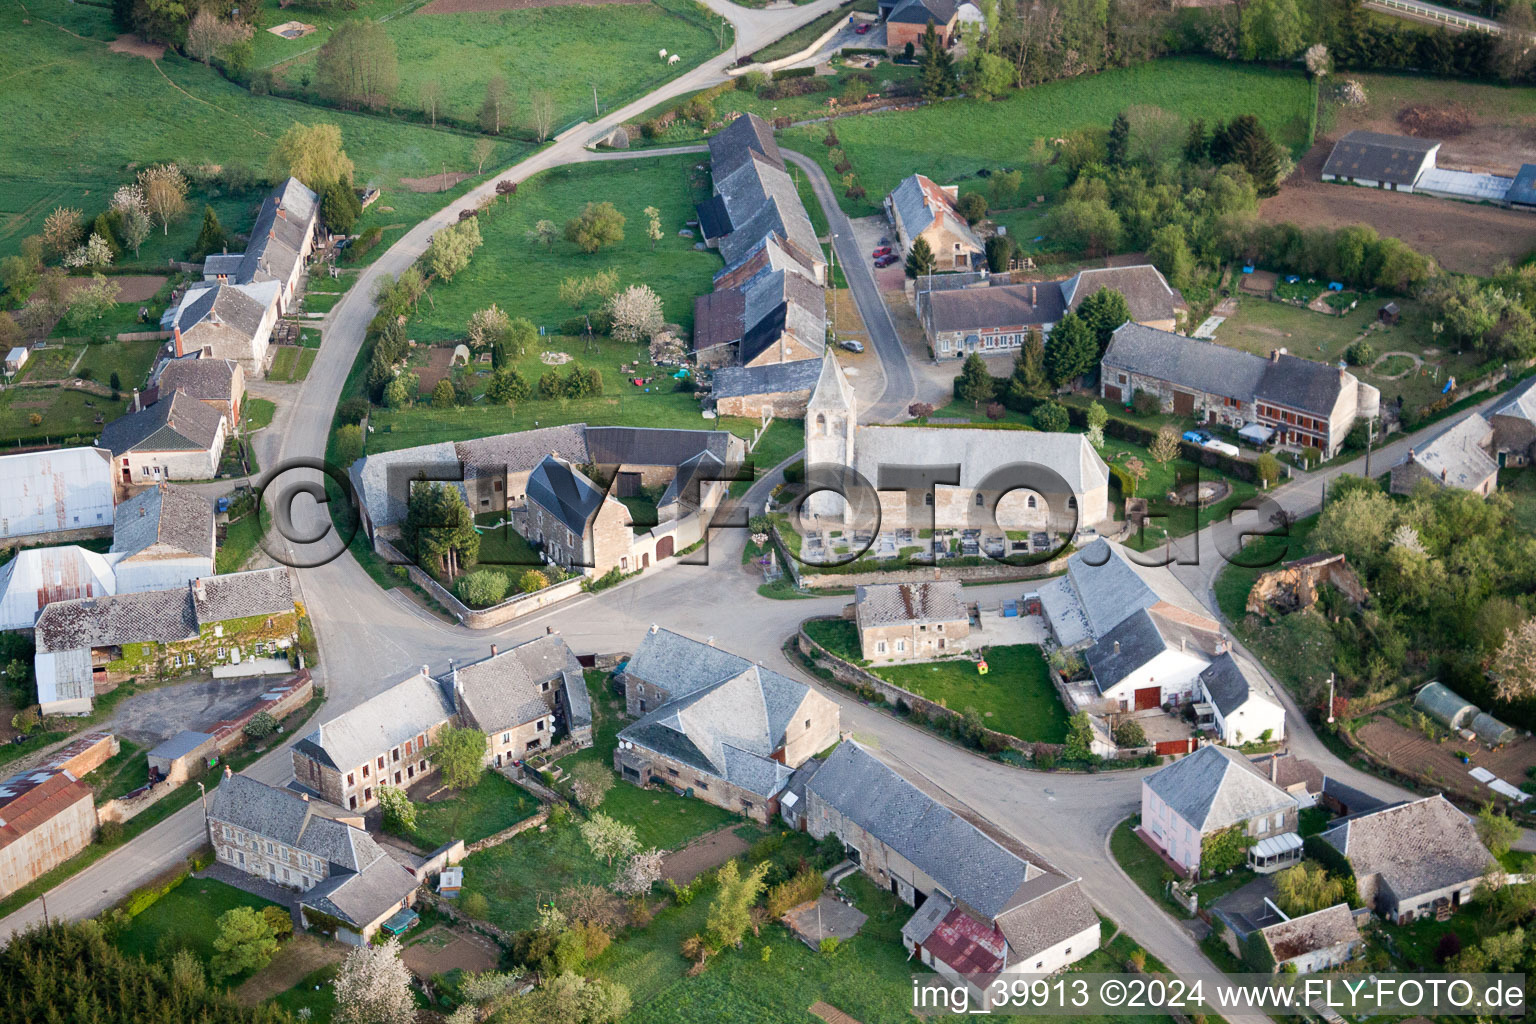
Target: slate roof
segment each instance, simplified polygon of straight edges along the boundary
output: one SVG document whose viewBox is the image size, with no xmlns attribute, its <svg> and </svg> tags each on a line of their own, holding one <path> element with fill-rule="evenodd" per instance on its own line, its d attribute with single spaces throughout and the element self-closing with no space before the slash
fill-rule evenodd
<svg viewBox="0 0 1536 1024">
<path fill-rule="evenodd" d="M 454 443 L 454 453 L 463 466 L 466 480 L 484 475 L 513 474 L 531 471 L 546 456 L 552 454 L 575 464 L 582 464 L 589 460 L 585 425 L 578 423 L 508 433 Z"/>
<path fill-rule="evenodd" d="M 342 772 L 355 769 L 380 753 L 404 742 L 451 718 L 455 712 L 442 686 L 423 670 L 321 725 L 294 745 L 294 751 Z"/>
<path fill-rule="evenodd" d="M 1201 673 L 1200 678 L 1213 703 L 1224 717 L 1229 715 L 1241 708 L 1253 694 L 1268 698 L 1272 697 L 1267 684 L 1246 672 L 1230 650 L 1215 657 L 1208 668 Z"/>
<path fill-rule="evenodd" d="M 1204 834 L 1247 821 L 1257 816 L 1293 808 L 1295 804 L 1291 796 L 1273 784 L 1239 753 L 1223 746 L 1208 744 L 1165 767 L 1145 779 L 1147 786 L 1177 814 L 1199 832 Z"/>
<path fill-rule="evenodd" d="M 207 624 L 252 616 L 285 614 L 294 610 L 291 578 L 287 567 L 279 566 L 270 568 L 199 578 L 191 586 L 196 618 L 200 623 Z"/>
<path fill-rule="evenodd" d="M 526 487 L 527 500 L 535 503 L 552 515 L 576 536 L 584 535 L 588 525 L 605 500 L 605 492 L 571 464 L 552 455 L 545 457 L 529 476 Z"/>
<path fill-rule="evenodd" d="M 651 627 L 626 663 L 625 674 L 665 689 L 673 700 L 742 673 L 753 665 L 749 660 L 714 646 L 659 627 Z"/>
<path fill-rule="evenodd" d="M 108 423 L 100 434 L 100 443 L 117 457 L 135 451 L 156 452 L 179 451 L 213 451 L 224 417 L 219 412 L 188 395 L 177 392 L 139 412 L 130 413 Z"/>
<path fill-rule="evenodd" d="M 1358 879 L 1377 874 L 1399 902 L 1410 902 L 1416 897 L 1440 889 L 1477 879 L 1499 865 L 1481 843 L 1471 820 L 1439 794 L 1348 818 L 1322 834 L 1322 838 L 1346 856 Z"/>
<path fill-rule="evenodd" d="M 890 200 L 909 236 L 914 238 L 926 231 L 936 223 L 958 236 L 975 251 L 981 251 L 982 245 L 963 216 L 959 214 L 953 199 L 939 186 L 924 175 L 914 174 L 902 180 L 890 194 Z"/>
<path fill-rule="evenodd" d="M 111 552 L 131 559 L 151 548 L 159 548 L 146 557 L 176 557 L 181 554 L 210 559 L 215 555 L 215 518 L 212 504 L 198 492 L 168 483 L 162 483 L 145 490 L 116 506 Z"/>
<path fill-rule="evenodd" d="M 1317 951 L 1340 945 L 1361 942 L 1362 938 L 1347 902 L 1262 928 L 1261 934 L 1277 964 Z"/>
<path fill-rule="evenodd" d="M 879 467 L 910 465 L 933 466 L 959 464 L 959 487 L 976 488 L 997 469 L 1025 461 L 1057 472 L 1077 497 L 1108 484 L 1108 468 L 1083 434 L 938 427 L 890 427 L 868 426 L 859 429 L 855 447 L 855 467 L 878 489 Z"/>
<path fill-rule="evenodd" d="M 804 345 L 819 353 L 825 347 L 827 318 L 824 289 L 806 277 L 788 270 L 766 269 L 741 286 L 743 301 L 740 361 L 750 362 L 779 342 L 783 333 L 790 333 Z"/>
<path fill-rule="evenodd" d="M 754 154 L 766 158 L 770 164 L 781 169 L 785 166 L 771 128 L 766 121 L 757 115 L 749 113 L 738 117 L 708 140 L 712 171 L 718 177 L 728 175 L 750 160 Z"/>
<path fill-rule="evenodd" d="M 228 325 L 248 337 L 255 337 L 268 308 L 276 298 L 279 289 L 275 283 L 232 284 L 217 282 L 200 287 L 195 286 L 186 293 L 171 319 L 170 328 L 180 330 L 189 343 L 196 344 L 196 335 L 191 332 L 200 325 L 216 326 Z"/>
<path fill-rule="evenodd" d="M 1120 292 L 1126 298 L 1132 321 L 1166 320 L 1174 318 L 1188 307 L 1181 293 L 1170 285 L 1160 271 L 1150 264 L 1132 266 L 1085 269 L 1059 284 L 1066 307 L 1075 312 L 1085 299 L 1105 288 Z"/>
<path fill-rule="evenodd" d="M 1505 195 L 1506 202 L 1528 205 L 1536 205 L 1536 163 L 1524 163 L 1519 169 Z"/>
<path fill-rule="evenodd" d="M 945 26 L 953 19 L 959 8 L 959 0 L 901 0 L 886 19 L 890 22 L 925 25 L 930 19 L 938 26 Z"/>
<path fill-rule="evenodd" d="M 1050 623 L 1064 645 L 1071 646 L 1085 639 L 1098 639 L 1138 611 L 1156 607 L 1167 615 L 1215 632 L 1219 627 L 1165 567 L 1135 565 L 1123 547 L 1100 538 L 1068 558 L 1068 574 L 1039 589 Z"/>
<path fill-rule="evenodd" d="M 77 779 L 67 771 L 50 773 L 18 795 L 8 799 L 0 807 L 0 849 L 7 847 L 83 800 L 93 800 L 93 791 L 89 785 Z M 4 783 L 4 788 L 10 789 L 15 778 Z"/>
<path fill-rule="evenodd" d="M 1360 179 L 1410 185 L 1416 181 L 1422 169 L 1426 156 L 1441 144 L 1434 140 L 1356 130 L 1348 133 L 1336 143 L 1323 168 L 1322 174 L 1351 179 Z"/>
<path fill-rule="evenodd" d="M 53 602 L 42 611 L 35 625 L 35 637 L 39 652 L 54 652 L 85 649 L 134 642 L 177 642 L 198 636 L 199 628 L 187 587 L 172 590 L 153 591 Z"/>
<path fill-rule="evenodd" d="M 348 471 L 353 485 L 375 529 L 402 522 L 406 515 L 408 483 L 421 473 L 430 479 L 437 477 L 456 478 L 462 469 L 456 443 L 439 442 L 431 444 L 367 455 L 355 461 Z M 395 489 L 391 489 L 392 476 L 396 479 Z"/>
<path fill-rule="evenodd" d="M 777 794 L 788 782 L 794 770 L 770 756 L 784 746 L 786 729 L 811 691 L 804 685 L 753 664 L 741 672 L 668 701 L 619 733 L 619 738 L 694 767 L 699 771 L 766 798 Z"/>
<path fill-rule="evenodd" d="M 1492 434 L 1492 427 L 1482 415 L 1474 413 L 1449 427 L 1423 445 L 1415 447 L 1404 460 L 1418 465 L 1433 478 L 1448 486 L 1464 489 L 1476 488 L 1497 472 L 1498 465 L 1481 445 Z"/>
<path fill-rule="evenodd" d="M 949 580 L 918 583 L 882 584 L 856 587 L 855 596 L 860 626 L 882 626 L 967 621 L 960 581 Z"/>
<path fill-rule="evenodd" d="M 1330 417 L 1344 387 L 1356 387 L 1357 380 L 1345 371 L 1333 366 L 1282 353 L 1266 361 L 1266 370 L 1255 392 L 1255 398 Z"/>
<path fill-rule="evenodd" d="M 300 253 L 307 233 L 318 213 L 318 196 L 291 176 L 278 186 L 262 203 L 252 228 L 246 250 L 233 277 L 239 283 L 267 280 L 288 280 L 295 266 L 301 259 Z"/>
<path fill-rule="evenodd" d="M 731 458 L 734 436 L 729 431 L 613 426 L 585 428 L 585 436 L 590 462 L 599 465 L 680 466 L 703 452 L 708 452 L 724 462 Z"/>
<path fill-rule="evenodd" d="M 161 394 L 179 391 L 201 401 L 233 401 L 235 376 L 238 365 L 234 360 L 214 357 L 201 358 L 197 352 L 188 355 L 167 360 L 161 364 L 153 382 Z"/>
<path fill-rule="evenodd" d="M 1100 693 L 1106 692 L 1165 651 L 1186 651 L 1192 657 L 1205 659 L 1220 642 L 1220 634 L 1213 630 L 1197 630 L 1152 610 L 1142 609 L 1135 611 L 1099 638 L 1098 642 L 1084 651 L 1084 658 L 1094 677 Z"/>
<path fill-rule="evenodd" d="M 322 858 L 336 869 L 353 872 L 362 870 L 386 855 L 365 831 L 324 816 L 303 796 L 286 789 L 270 786 L 246 775 L 227 773 L 215 790 L 209 808 L 209 819 L 240 828 Z"/>
<path fill-rule="evenodd" d="M 925 292 L 923 296 L 924 319 L 930 332 L 969 331 L 1005 327 L 1051 326 L 1060 319 L 1065 309 L 1061 291 L 1053 281 L 1044 283 L 995 285 Z"/>
<path fill-rule="evenodd" d="M 563 640 L 556 636 L 543 636 L 499 652 L 495 655 L 454 669 L 452 683 L 456 701 L 482 731 L 489 733 L 507 730 L 551 715 L 555 690 L 566 687 L 586 689 L 580 664 Z"/>
<path fill-rule="evenodd" d="M 810 393 L 820 376 L 822 359 L 807 359 L 784 363 L 774 363 L 753 367 L 723 367 L 714 371 L 710 394 L 716 399 L 760 395 L 792 393 L 803 391 Z"/>
<path fill-rule="evenodd" d="M 301 904 L 350 923 L 360 929 L 395 911 L 418 885 L 418 880 L 406 867 L 387 855 L 383 855 L 358 872 L 346 872 L 330 875 L 299 897 Z"/>
<path fill-rule="evenodd" d="M 1536 377 L 1532 377 L 1508 392 L 1489 412 L 1489 417 L 1506 416 L 1536 422 Z"/>
<path fill-rule="evenodd" d="M 1304 786 L 1306 792 L 1315 795 L 1322 792 L 1325 780 L 1323 773 L 1311 762 L 1288 752 L 1279 752 L 1252 758 L 1251 763 L 1266 777 L 1270 777 L 1273 765 L 1273 782 L 1286 790 L 1298 785 Z"/>
<path fill-rule="evenodd" d="M 717 195 L 713 195 L 695 207 L 696 215 L 699 221 L 701 235 L 706 239 L 716 239 L 730 232 L 731 226 L 729 213 L 722 198 Z"/>
<path fill-rule="evenodd" d="M 1259 356 L 1208 341 L 1193 339 L 1131 322 L 1116 329 L 1103 358 L 1103 366 L 1127 370 L 1185 388 L 1244 401 L 1249 401 L 1259 388 L 1267 367 L 1266 360 Z"/>
<path fill-rule="evenodd" d="M 745 293 L 741 287 L 730 287 L 703 294 L 695 298 L 695 311 L 694 326 L 691 344 L 694 352 L 701 352 L 719 346 L 739 342 L 744 332 L 743 323 L 746 308 Z"/>
</svg>

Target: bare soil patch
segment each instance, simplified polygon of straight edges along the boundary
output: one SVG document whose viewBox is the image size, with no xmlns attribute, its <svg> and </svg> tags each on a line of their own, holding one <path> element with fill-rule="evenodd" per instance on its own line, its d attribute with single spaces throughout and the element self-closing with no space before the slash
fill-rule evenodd
<svg viewBox="0 0 1536 1024">
<path fill-rule="evenodd" d="M 608 4 L 639 4 L 652 2 L 649 0 L 435 0 L 418 11 L 423 14 L 444 14 L 489 12 L 533 9 L 562 6 L 598 6 Z"/>
<path fill-rule="evenodd" d="M 464 180 L 473 176 L 468 172 L 450 172 L 437 174 L 419 178 L 401 178 L 400 183 L 414 193 L 435 193 L 449 190 Z"/>
<path fill-rule="evenodd" d="M 113 52 L 142 57 L 151 60 L 157 60 L 164 56 L 165 44 L 151 43 L 131 34 L 121 34 L 109 44 L 109 50 Z"/>
<path fill-rule="evenodd" d="M 1285 182 L 1279 194 L 1261 203 L 1260 216 L 1270 223 L 1289 221 L 1304 227 L 1336 228 L 1360 222 L 1372 226 L 1382 235 L 1396 237 L 1453 271 L 1487 276 L 1503 262 L 1516 262 L 1531 250 L 1536 234 L 1536 218 L 1527 212 L 1496 207 L 1325 182 L 1320 179 L 1321 168 L 1337 139 L 1320 139 Z"/>
<path fill-rule="evenodd" d="M 663 862 L 662 876 L 685 885 L 699 875 L 747 851 L 750 845 L 733 831 L 735 826 L 728 826 L 700 837 L 681 849 L 665 855 Z"/>
<path fill-rule="evenodd" d="M 118 302 L 144 302 L 154 297 L 167 280 L 165 276 L 145 275 L 113 275 L 108 278 L 119 287 Z M 93 284 L 92 277 L 72 277 L 67 279 L 66 285 L 71 292 L 87 288 Z"/>
<path fill-rule="evenodd" d="M 425 365 L 414 369 L 420 379 L 419 393 L 424 396 L 429 396 L 437 383 L 450 375 L 452 367 L 453 347 L 435 346 L 428 349 L 428 361 Z"/>
<path fill-rule="evenodd" d="M 267 31 L 282 38 L 289 39 L 296 39 L 301 38 L 316 31 L 316 26 L 297 21 L 290 21 L 270 27 Z"/>
<path fill-rule="evenodd" d="M 1431 778 L 1434 783 L 1478 802 L 1497 797 L 1493 791 L 1469 775 L 1472 768 L 1483 767 L 1508 783 L 1518 786 L 1526 777 L 1526 769 L 1536 764 L 1536 739 L 1522 738 L 1496 751 L 1491 751 L 1476 742 L 1455 738 L 1436 743 L 1417 731 L 1409 729 L 1386 717 L 1378 716 L 1355 731 L 1356 738 L 1384 764 L 1397 770 Z M 1459 750 L 1472 754 L 1471 764 L 1464 764 L 1452 753 Z"/>
<path fill-rule="evenodd" d="M 259 1005 L 290 989 L 306 976 L 328 964 L 338 963 L 345 958 L 349 948 L 339 943 L 323 942 L 309 935 L 297 935 L 282 946 L 269 965 L 241 985 L 235 992 L 235 1000 L 246 1006 Z"/>
<path fill-rule="evenodd" d="M 494 969 L 500 961 L 499 951 L 489 939 L 474 933 L 435 926 L 413 940 L 402 949 L 401 958 L 416 977 L 429 978 L 437 974 L 445 974 L 456 968 L 469 972 L 480 972 Z"/>
<path fill-rule="evenodd" d="M 1412 104 L 1401 109 L 1397 115 L 1397 121 L 1405 133 L 1412 136 L 1440 139 L 1457 137 L 1468 131 L 1475 122 L 1475 116 L 1469 108 L 1459 103 L 1441 104 Z"/>
</svg>

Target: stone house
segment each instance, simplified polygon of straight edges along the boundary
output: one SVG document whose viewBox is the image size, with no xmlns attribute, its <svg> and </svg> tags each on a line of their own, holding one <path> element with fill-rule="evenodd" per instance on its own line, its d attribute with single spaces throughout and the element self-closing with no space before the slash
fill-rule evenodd
<svg viewBox="0 0 1536 1024">
<path fill-rule="evenodd" d="M 804 417 L 807 404 L 821 371 L 821 359 L 808 359 L 793 362 L 747 367 L 723 366 L 713 372 L 708 400 L 718 415 L 751 418 L 761 421 L 765 417 L 796 419 Z"/>
<path fill-rule="evenodd" d="M 812 761 L 796 773 L 794 792 L 805 794 L 788 805 L 792 819 L 818 840 L 834 834 L 842 841 L 847 857 L 880 887 L 888 889 L 916 910 L 901 930 L 905 947 L 922 962 L 953 981 L 974 986 L 974 974 L 1053 974 L 1097 950 L 1100 939 L 1100 922 L 1078 881 L 1060 872 L 1032 850 L 950 808 L 891 769 L 858 743 L 847 739 L 822 762 Z"/>
<path fill-rule="evenodd" d="M 1499 464 L 1489 452 L 1494 448 L 1494 427 L 1484 416 L 1474 413 L 1458 421 L 1424 444 L 1410 448 L 1406 456 L 1390 470 L 1390 492 L 1396 494 L 1410 494 L 1421 480 L 1466 491 L 1486 497 L 1497 489 Z"/>
<path fill-rule="evenodd" d="M 112 453 L 102 447 L 79 447 L 0 456 L 0 543 L 10 543 L 19 539 L 86 531 L 94 535 L 110 529 L 118 493 L 113 471 Z"/>
<path fill-rule="evenodd" d="M 779 799 L 795 768 L 839 739 L 839 712 L 836 703 L 805 685 L 702 643 L 653 627 L 630 660 L 625 679 L 626 697 L 638 707 L 649 707 L 638 720 L 620 732 L 613 765 L 623 780 L 639 785 L 660 784 L 766 824 L 779 811 Z M 663 678 L 662 686 L 647 684 L 639 672 Z"/>
<path fill-rule="evenodd" d="M 1298 808 L 1295 798 L 1272 781 L 1243 755 L 1222 745 L 1208 744 L 1143 779 L 1140 836 L 1191 878 L 1200 876 L 1204 840 L 1230 830 L 1240 830 L 1248 843 L 1247 865 L 1260 873 L 1277 871 L 1300 861 L 1302 843 L 1297 831 Z"/>
<path fill-rule="evenodd" d="M 11 894 L 87 847 L 96 835 L 97 819 L 92 788 L 69 770 L 33 769 L 0 782 L 0 896 Z"/>
<path fill-rule="evenodd" d="M 927 25 L 932 22 L 941 45 L 949 49 L 958 40 L 957 29 L 960 0 L 881 0 L 877 10 L 886 23 L 886 46 L 889 51 L 902 51 L 909 42 L 920 50 Z"/>
<path fill-rule="evenodd" d="M 237 362 L 248 377 L 259 378 L 264 376 L 272 331 L 281 312 L 282 285 L 274 280 L 241 284 L 219 282 L 189 288 L 178 306 L 168 313 L 161 324 L 172 333 L 174 354 L 179 358 L 192 353 L 200 353 L 216 359 L 228 359 Z"/>
<path fill-rule="evenodd" d="M 1439 794 L 1360 814 L 1342 821 L 1321 834 L 1321 839 L 1343 855 L 1353 870 L 1359 895 L 1364 904 L 1387 921 L 1402 925 L 1427 915 L 1453 911 L 1470 900 L 1477 882 L 1500 866 L 1480 841 L 1471 819 Z"/>
<path fill-rule="evenodd" d="M 120 503 L 115 511 L 113 540 L 108 557 L 112 560 L 117 594 L 186 586 L 197 578 L 215 576 L 216 528 L 213 506 L 207 498 L 190 489 L 162 482 Z"/>
<path fill-rule="evenodd" d="M 1274 429 L 1274 444 L 1318 448 L 1326 459 L 1337 453 L 1358 418 L 1371 418 L 1379 414 L 1380 392 L 1345 370 L 1293 356 L 1278 348 L 1266 358 L 1208 341 L 1192 339 L 1131 322 L 1116 330 L 1101 363 L 1100 393 L 1107 401 L 1129 404 L 1138 392 L 1157 396 L 1162 412 L 1237 428 L 1253 422 Z"/>
<path fill-rule="evenodd" d="M 182 392 L 174 392 L 167 398 L 138 412 L 129 413 L 110 422 L 104 427 L 99 439 L 100 446 L 110 451 L 120 473 L 122 484 L 151 484 L 169 480 L 208 481 L 216 476 L 230 426 L 225 417 L 213 408 Z"/>
<path fill-rule="evenodd" d="M 924 175 L 914 174 L 904 179 L 885 197 L 884 206 L 887 217 L 893 225 L 901 252 L 908 252 L 919 237 L 925 240 L 934 256 L 937 271 L 967 270 L 986 266 L 984 244 L 957 209 L 958 185 L 940 186 Z M 899 23 L 894 26 L 888 24 L 888 30 L 903 27 Z"/>
<path fill-rule="evenodd" d="M 181 392 L 207 405 L 224 416 L 231 430 L 238 430 L 245 392 L 245 370 L 235 359 L 213 357 L 210 351 L 200 350 L 184 356 L 166 359 L 156 368 L 145 391 L 139 395 L 133 411 L 150 406 L 176 392 Z"/>
<path fill-rule="evenodd" d="M 696 363 L 701 369 L 728 366 L 761 366 L 817 359 L 825 350 L 828 326 L 824 288 L 790 260 L 783 266 L 775 265 L 774 255 L 782 251 L 772 239 L 742 266 L 729 272 L 728 277 L 740 277 L 741 283 L 729 286 L 725 278 L 717 279 L 715 290 L 696 299 L 692 352 Z"/>
<path fill-rule="evenodd" d="M 216 859 L 227 866 L 299 893 L 297 900 L 305 927 L 330 932 L 340 941 L 355 945 L 367 944 L 384 921 L 416 900 L 417 879 L 406 867 L 388 855 L 362 828 L 319 814 L 308 795 L 269 786 L 244 775 L 234 775 L 226 765 L 224 778 L 214 793 L 208 812 L 208 828 Z"/>
<path fill-rule="evenodd" d="M 243 285 L 275 283 L 274 304 L 277 314 L 287 314 L 295 297 L 308 257 L 312 252 L 319 220 L 320 197 L 292 176 L 277 185 L 261 204 L 244 254 L 211 254 L 205 260 L 203 274 L 206 281 Z"/>
<path fill-rule="evenodd" d="M 1517 467 L 1530 464 L 1536 457 L 1536 377 L 1512 389 L 1487 415 L 1494 432 L 1493 453 L 1500 467 Z"/>
<path fill-rule="evenodd" d="M 1106 288 L 1118 292 L 1126 299 L 1131 321 L 1159 330 L 1174 331 L 1189 308 L 1180 291 L 1172 286 L 1158 269 L 1150 264 L 1085 269 L 1060 283 L 1065 309 L 1076 313 L 1087 298 Z"/>
<path fill-rule="evenodd" d="M 1342 966 L 1357 957 L 1364 948 L 1364 940 L 1347 903 L 1340 904 L 1261 928 L 1259 934 L 1277 973 L 1291 968 L 1298 974 L 1309 974 Z"/>
<path fill-rule="evenodd" d="M 315 728 L 291 748 L 296 783 L 328 802 L 349 810 L 365 811 L 378 803 L 379 788 L 387 784 L 403 789 L 431 768 L 425 753 L 442 728 L 454 721 L 455 711 L 449 692 L 423 666 L 416 674 Z"/>
<path fill-rule="evenodd" d="M 487 764 L 496 767 L 522 760 L 535 751 L 551 747 L 557 730 L 567 733 L 582 747 L 592 743 L 592 719 L 590 702 L 580 664 L 565 642 L 556 636 L 543 636 L 502 651 L 493 643 L 488 659 L 452 667 L 449 682 L 460 724 L 476 728 L 487 735 Z"/>
<path fill-rule="evenodd" d="M 874 663 L 930 660 L 962 654 L 968 649 L 970 622 L 960 582 L 935 580 L 930 582 L 858 586 L 855 591 L 855 621 L 864 658 Z"/>
</svg>

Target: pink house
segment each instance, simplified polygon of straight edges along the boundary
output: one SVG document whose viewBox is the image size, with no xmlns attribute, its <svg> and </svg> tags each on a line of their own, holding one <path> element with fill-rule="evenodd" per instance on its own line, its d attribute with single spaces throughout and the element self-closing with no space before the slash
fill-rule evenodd
<svg viewBox="0 0 1536 1024">
<path fill-rule="evenodd" d="M 1140 836 L 1175 864 L 1187 876 L 1199 875 L 1203 840 L 1229 828 L 1242 827 L 1253 842 L 1249 849 L 1249 866 L 1260 872 L 1274 871 L 1299 861 L 1302 842 L 1296 832 L 1298 808 L 1294 797 L 1272 781 L 1241 753 L 1218 745 L 1206 745 L 1143 780 Z"/>
</svg>

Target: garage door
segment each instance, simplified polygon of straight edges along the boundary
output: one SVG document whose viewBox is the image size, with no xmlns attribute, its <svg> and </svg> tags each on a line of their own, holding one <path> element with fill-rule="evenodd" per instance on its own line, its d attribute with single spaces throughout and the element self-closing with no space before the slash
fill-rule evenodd
<svg viewBox="0 0 1536 1024">
<path fill-rule="evenodd" d="M 1194 394 L 1174 390 L 1174 413 L 1180 415 L 1191 415 L 1194 411 Z"/>
<path fill-rule="evenodd" d="M 1134 693 L 1136 710 L 1154 709 L 1160 706 L 1160 687 L 1154 686 L 1145 688 L 1136 689 Z"/>
<path fill-rule="evenodd" d="M 1112 385 L 1106 384 L 1104 389 L 1106 400 L 1117 404 L 1122 401 L 1122 395 L 1121 388 L 1117 385 Z"/>
<path fill-rule="evenodd" d="M 658 561 L 671 557 L 674 553 L 674 548 L 675 544 L 674 537 L 669 535 L 659 539 L 656 548 L 656 555 Z"/>
</svg>

